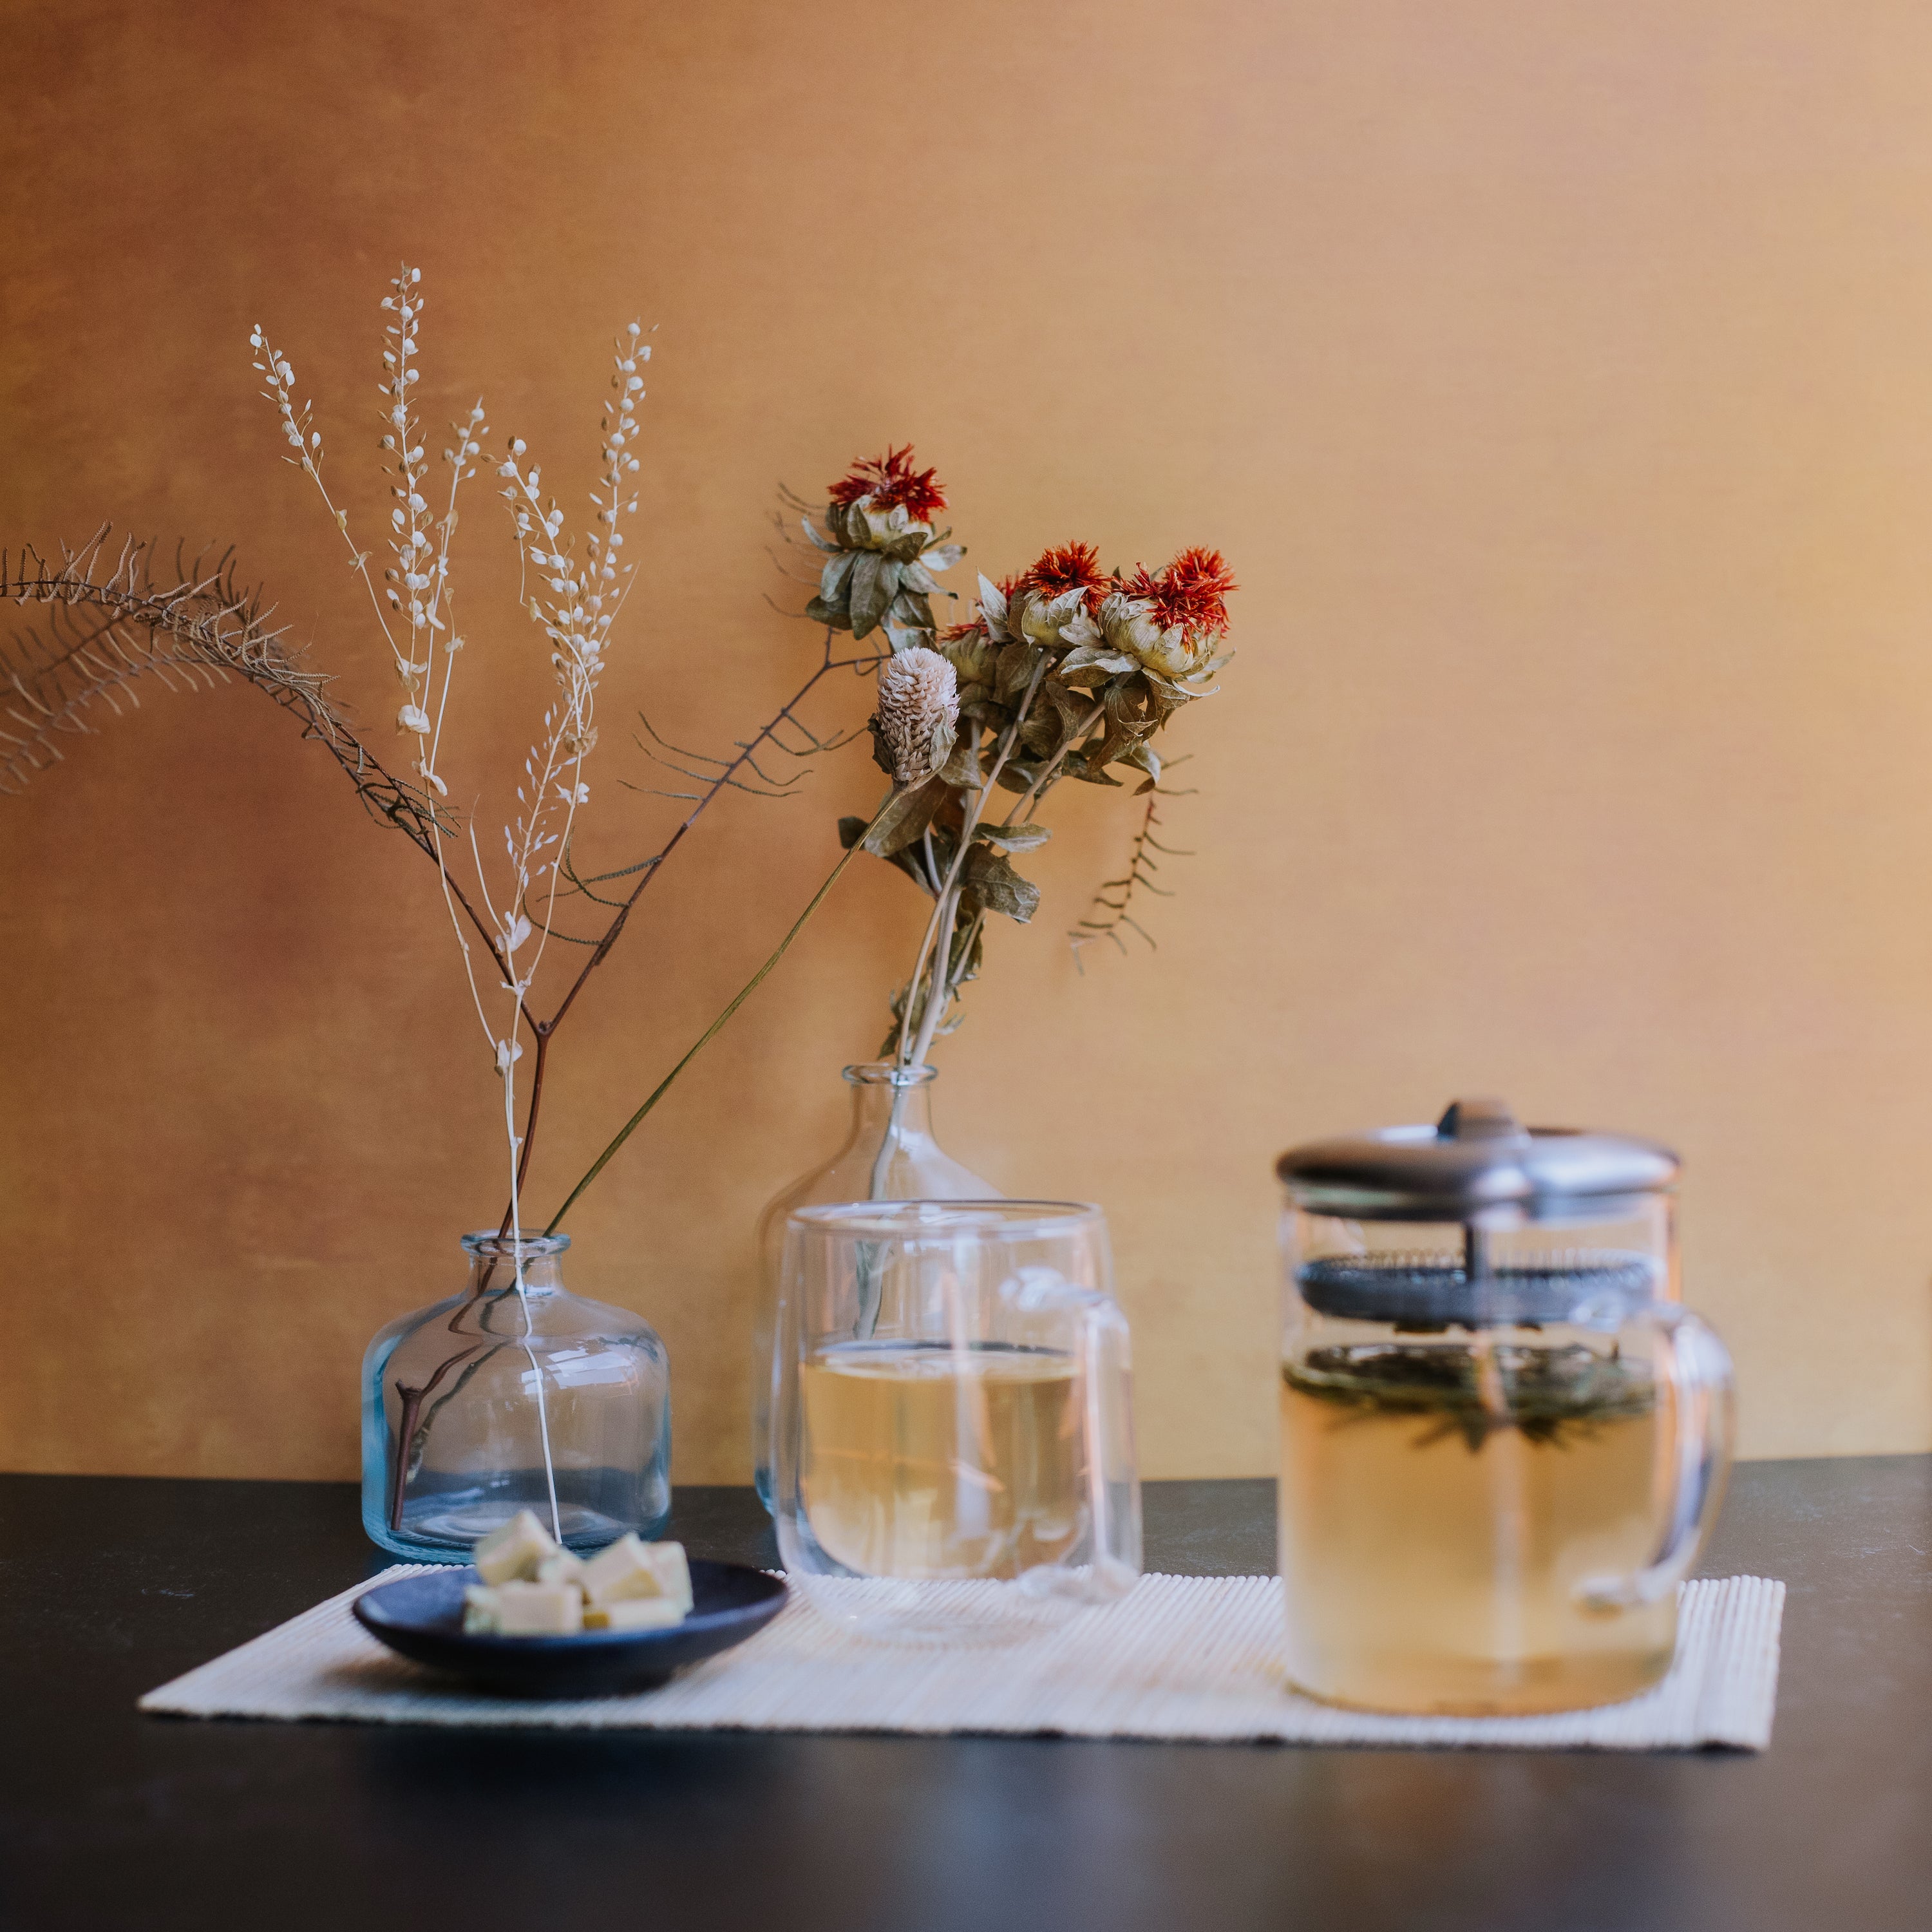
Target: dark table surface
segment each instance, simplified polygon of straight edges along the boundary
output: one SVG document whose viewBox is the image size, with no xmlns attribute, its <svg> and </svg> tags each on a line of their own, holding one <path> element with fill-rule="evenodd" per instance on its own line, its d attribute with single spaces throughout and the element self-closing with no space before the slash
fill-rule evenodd
<svg viewBox="0 0 1932 1932">
<path fill-rule="evenodd" d="M 0 1925 L 15 1928 L 782 1928 L 782 1932 L 1167 1932 L 1324 1928 L 1408 1932 L 1886 1932 L 1932 1924 L 1932 1456 L 1750 1464 L 1738 1470 L 1706 1574 L 1757 1573 L 1789 1582 L 1776 1738 L 1767 1755 L 1420 1752 L 1035 1739 L 466 1731 L 142 1718 L 137 1696 L 379 1569 L 349 1486 L 0 1475 Z M 1148 1486 L 1148 1568 L 1194 1574 L 1250 1574 L 1272 1568 L 1271 1484 L 1230 1480 Z M 770 1534 L 748 1490 L 682 1490 L 674 1529 L 697 1554 L 772 1562 Z"/>
</svg>

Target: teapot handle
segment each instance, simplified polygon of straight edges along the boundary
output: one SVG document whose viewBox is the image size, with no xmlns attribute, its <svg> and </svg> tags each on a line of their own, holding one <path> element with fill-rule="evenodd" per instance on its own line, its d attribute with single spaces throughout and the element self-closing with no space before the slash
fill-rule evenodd
<svg viewBox="0 0 1932 1932">
<path fill-rule="evenodd" d="M 1661 1330 L 1662 1364 L 1674 1394 L 1674 1429 L 1659 1447 L 1660 1458 L 1667 1462 L 1668 1499 L 1659 1552 L 1650 1564 L 1632 1574 L 1588 1576 L 1575 1586 L 1574 1597 L 1588 1610 L 1610 1612 L 1655 1604 L 1673 1594 L 1697 1561 L 1713 1526 L 1732 1462 L 1735 1421 L 1734 1382 L 1731 1357 L 1714 1330 L 1694 1315 L 1672 1304 L 1652 1302 L 1636 1314 Z"/>
</svg>

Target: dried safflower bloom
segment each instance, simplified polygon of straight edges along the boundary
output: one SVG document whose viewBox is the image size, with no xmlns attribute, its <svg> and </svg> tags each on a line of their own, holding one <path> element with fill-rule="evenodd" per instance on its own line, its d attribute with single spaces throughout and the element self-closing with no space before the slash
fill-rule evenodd
<svg viewBox="0 0 1932 1932">
<path fill-rule="evenodd" d="M 895 450 L 889 448 L 884 457 L 858 460 L 845 476 L 830 485 L 828 494 L 831 502 L 844 506 L 866 499 L 880 514 L 903 506 L 909 520 L 929 523 L 934 513 L 946 507 L 947 498 L 937 480 L 936 467 L 919 471 L 914 469 L 911 445 Z"/>
<path fill-rule="evenodd" d="M 1051 598 L 1073 590 L 1103 593 L 1112 587 L 1112 578 L 1101 568 L 1095 545 L 1076 542 L 1049 548 L 1010 588 L 1036 591 Z"/>
<path fill-rule="evenodd" d="M 938 652 L 920 646 L 893 654 L 882 663 L 878 671 L 878 703 L 874 722 L 879 742 L 896 782 L 904 785 L 922 783 L 945 765 L 954 744 L 958 715 L 958 692 L 954 666 Z"/>
<path fill-rule="evenodd" d="M 1097 613 L 1098 640 L 1106 650 L 1133 662 L 1157 676 L 1176 682 L 1199 676 L 1223 661 L 1214 656 L 1214 646 L 1229 628 L 1224 598 L 1235 588 L 1230 568 L 1219 552 L 1196 548 L 1184 551 L 1162 571 L 1151 573 L 1141 567 L 1102 602 Z"/>
<path fill-rule="evenodd" d="M 989 601 L 982 592 L 982 610 L 993 636 L 1055 650 L 1079 640 L 1079 633 L 1069 631 L 1069 626 L 1080 626 L 1114 580 L 1100 567 L 1096 550 L 1089 544 L 1072 543 L 1048 549 L 1028 570 L 1000 587 L 1000 598 Z"/>
<path fill-rule="evenodd" d="M 812 542 L 826 556 L 817 596 L 808 607 L 808 616 L 861 638 L 883 627 L 894 650 L 904 650 L 916 635 L 932 636 L 937 628 L 929 600 L 938 588 L 933 576 L 958 562 L 963 548 L 936 536 L 929 519 L 946 503 L 934 470 L 914 468 L 910 445 L 878 458 L 862 459 L 830 489 L 822 534 L 808 517 L 804 525 Z"/>
<path fill-rule="evenodd" d="M 1212 642 L 1225 636 L 1230 626 L 1224 598 L 1237 589 L 1228 565 L 1219 551 L 1195 547 L 1184 550 L 1160 573 L 1152 574 L 1140 568 L 1125 586 L 1128 596 L 1148 602 L 1155 621 L 1163 628 L 1180 626 L 1193 640 Z"/>
</svg>

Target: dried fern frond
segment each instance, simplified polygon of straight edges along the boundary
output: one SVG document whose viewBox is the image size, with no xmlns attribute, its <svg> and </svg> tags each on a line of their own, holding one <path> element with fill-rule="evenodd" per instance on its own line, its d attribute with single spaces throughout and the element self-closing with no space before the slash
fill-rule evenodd
<svg viewBox="0 0 1932 1932">
<path fill-rule="evenodd" d="M 1166 846 L 1154 836 L 1154 828 L 1162 823 L 1157 809 L 1160 795 L 1180 795 L 1160 787 L 1148 799 L 1142 820 L 1133 840 L 1128 871 L 1123 877 L 1104 881 L 1093 897 L 1088 914 L 1068 935 L 1076 968 L 1084 974 L 1083 948 L 1100 939 L 1108 940 L 1124 953 L 1127 950 L 1122 931 L 1135 932 L 1152 950 L 1157 950 L 1157 943 L 1129 910 L 1138 893 L 1144 892 L 1162 898 L 1174 896 L 1171 890 L 1155 884 L 1152 875 L 1160 869 L 1155 853 L 1175 858 L 1195 856 L 1190 850 Z"/>
<path fill-rule="evenodd" d="M 13 557 L 0 552 L 0 597 L 46 610 L 44 623 L 0 643 L 0 793 L 21 793 L 35 774 L 63 760 L 60 738 L 94 734 L 100 712 L 139 708 L 141 680 L 176 691 L 202 688 L 238 678 L 260 690 L 299 722 L 304 736 L 321 743 L 350 778 L 368 809 L 429 850 L 436 808 L 424 792 L 393 776 L 368 750 L 328 693 L 328 677 L 305 666 L 254 593 L 238 585 L 230 552 L 209 568 L 204 557 L 155 572 L 152 545 L 128 540 L 110 551 L 106 526 L 85 544 L 51 562 L 29 546 Z"/>
</svg>

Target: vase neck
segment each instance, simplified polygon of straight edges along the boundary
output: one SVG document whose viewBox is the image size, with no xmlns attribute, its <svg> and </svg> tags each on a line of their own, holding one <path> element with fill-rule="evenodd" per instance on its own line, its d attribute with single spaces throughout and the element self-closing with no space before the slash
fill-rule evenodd
<svg viewBox="0 0 1932 1932">
<path fill-rule="evenodd" d="M 900 1140 L 932 1138 L 931 1094 L 937 1071 L 928 1065 L 902 1073 L 886 1062 L 848 1067 L 844 1074 L 852 1092 L 852 1141 L 877 1145 L 888 1138 Z"/>
<path fill-rule="evenodd" d="M 520 1240 L 487 1230 L 463 1238 L 463 1245 L 471 1261 L 471 1292 L 473 1296 L 514 1292 L 520 1286 L 526 1294 L 556 1293 L 563 1291 L 560 1274 L 561 1257 L 569 1245 L 569 1237 L 531 1233 Z"/>
<path fill-rule="evenodd" d="M 472 1297 L 514 1293 L 518 1286 L 518 1274 L 511 1257 L 498 1258 L 479 1257 L 472 1259 L 470 1288 Z M 526 1295 L 551 1294 L 564 1291 L 559 1266 L 554 1258 L 524 1262 L 520 1286 Z"/>
</svg>

